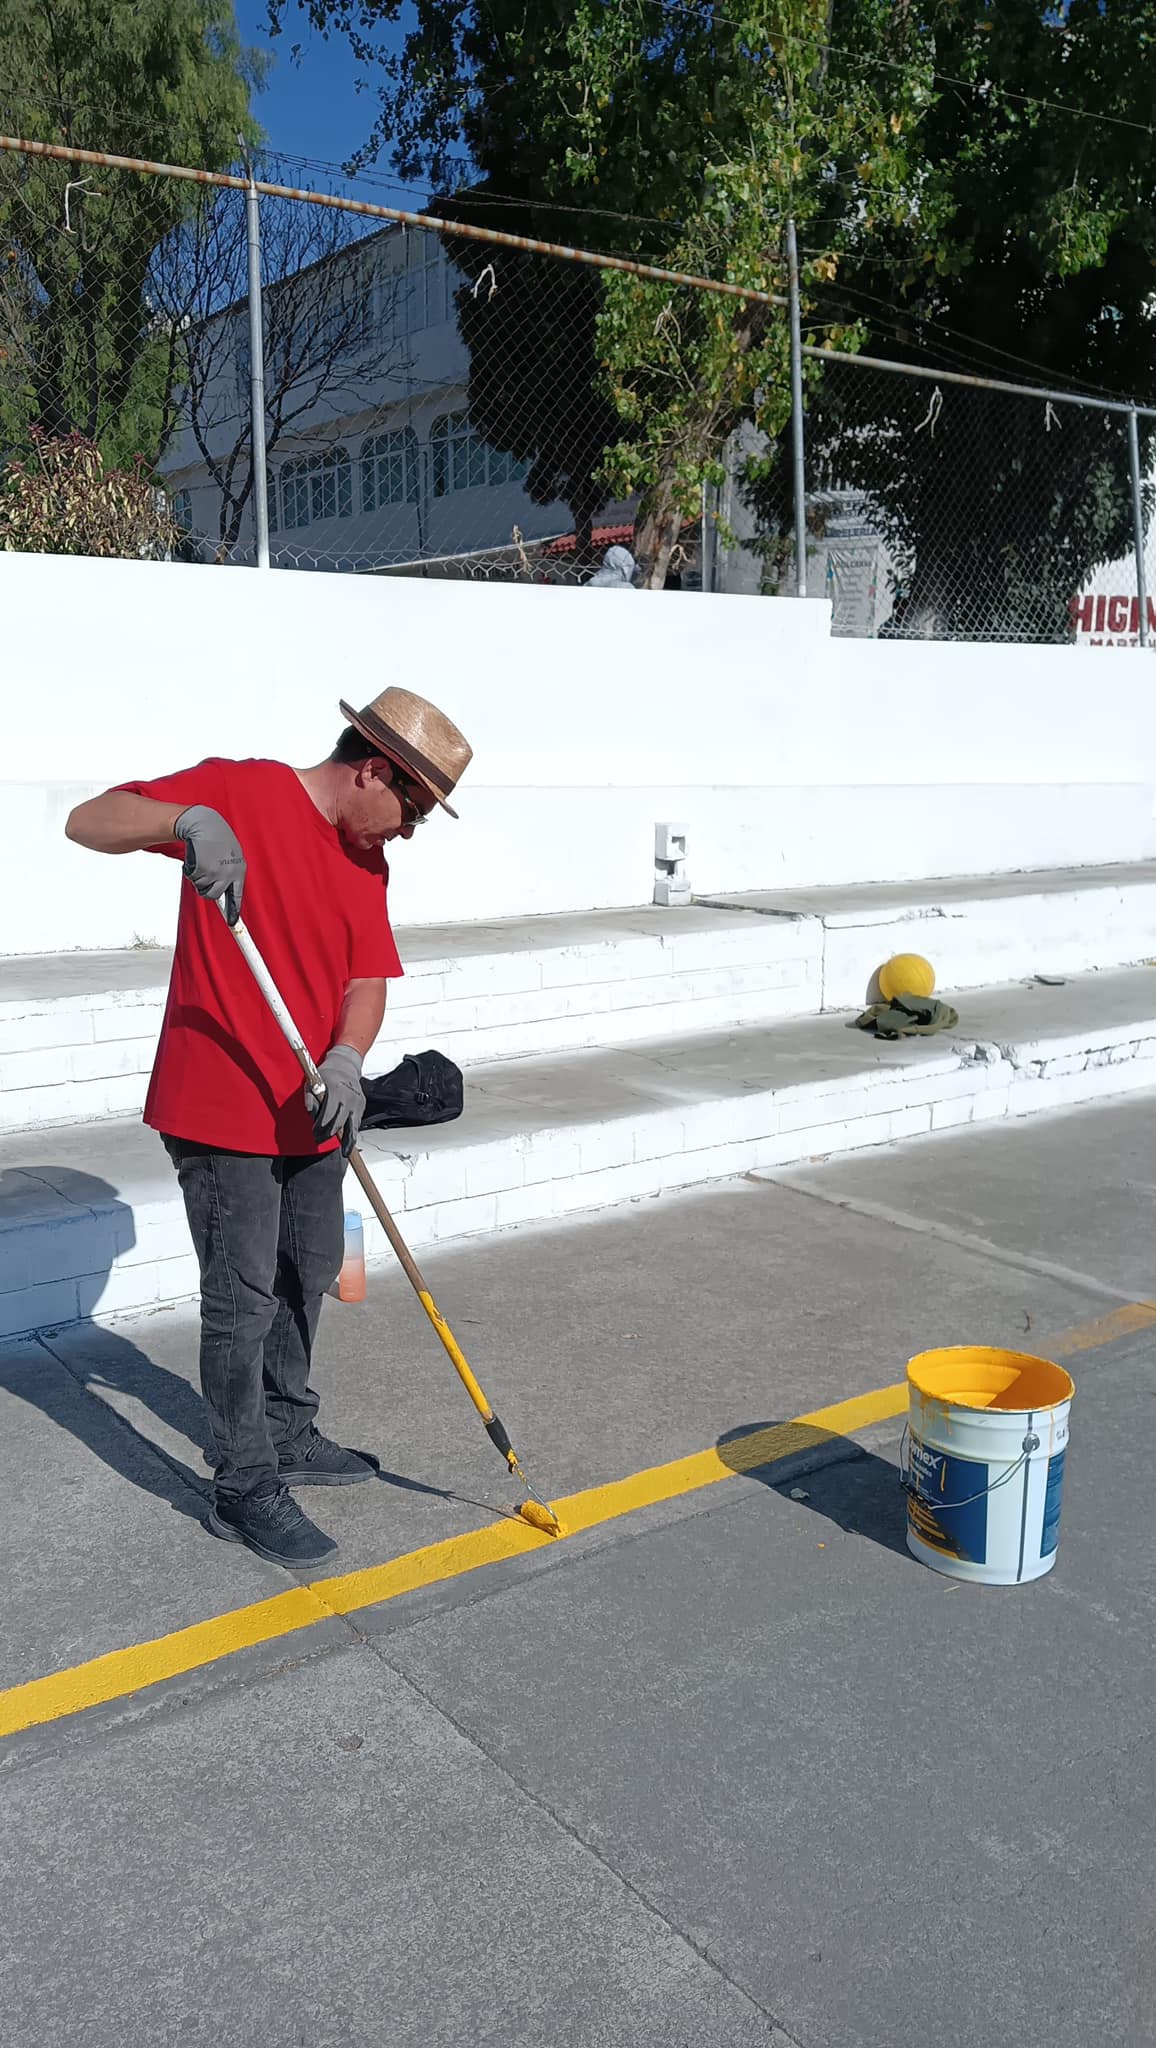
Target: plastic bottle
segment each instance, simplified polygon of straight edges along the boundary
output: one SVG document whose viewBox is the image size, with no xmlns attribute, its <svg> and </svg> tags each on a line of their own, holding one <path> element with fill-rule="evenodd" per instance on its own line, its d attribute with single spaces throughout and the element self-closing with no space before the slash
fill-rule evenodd
<svg viewBox="0 0 1156 2048">
<path fill-rule="evenodd" d="M 346 1211 L 344 1221 L 344 1255 L 337 1290 L 338 1299 L 344 1302 L 354 1303 L 366 1300 L 367 1290 L 363 1222 L 359 1211 Z"/>
</svg>

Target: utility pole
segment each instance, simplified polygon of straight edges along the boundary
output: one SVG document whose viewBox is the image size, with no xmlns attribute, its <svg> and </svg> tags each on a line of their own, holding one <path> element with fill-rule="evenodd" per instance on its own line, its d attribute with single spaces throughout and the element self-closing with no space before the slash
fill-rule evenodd
<svg viewBox="0 0 1156 2048">
<path fill-rule="evenodd" d="M 248 180 L 246 199 L 246 233 L 248 268 L 248 323 L 250 358 L 251 454 L 256 536 L 256 564 L 259 569 L 270 569 L 263 336 L 263 320 L 259 199 L 248 154 L 242 143 Z"/>
</svg>

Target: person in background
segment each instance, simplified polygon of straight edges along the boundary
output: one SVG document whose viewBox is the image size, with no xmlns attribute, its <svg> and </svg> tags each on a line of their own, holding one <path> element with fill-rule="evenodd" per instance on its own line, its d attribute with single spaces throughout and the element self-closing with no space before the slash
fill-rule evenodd
<svg viewBox="0 0 1156 2048">
<path fill-rule="evenodd" d="M 608 548 L 602 564 L 589 579 L 586 588 L 633 589 L 636 572 L 636 563 L 630 551 L 623 546 L 616 545 Z"/>
</svg>

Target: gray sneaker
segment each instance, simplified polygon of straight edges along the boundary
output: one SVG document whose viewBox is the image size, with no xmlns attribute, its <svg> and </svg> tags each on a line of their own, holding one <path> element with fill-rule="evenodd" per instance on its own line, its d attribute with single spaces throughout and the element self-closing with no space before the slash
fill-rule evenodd
<svg viewBox="0 0 1156 2048">
<path fill-rule="evenodd" d="M 278 1476 L 281 1486 L 314 1485 L 343 1485 L 371 1479 L 380 1472 L 380 1463 L 372 1454 L 344 1448 L 311 1426 L 289 1452 L 279 1455 Z"/>
<path fill-rule="evenodd" d="M 306 1516 L 283 1485 L 274 1490 L 254 1496 L 218 1499 L 211 1509 L 204 1526 L 223 1540 L 242 1543 L 263 1559 L 293 1569 L 310 1567 L 326 1561 L 337 1549 L 337 1543 L 317 1528 Z"/>
</svg>

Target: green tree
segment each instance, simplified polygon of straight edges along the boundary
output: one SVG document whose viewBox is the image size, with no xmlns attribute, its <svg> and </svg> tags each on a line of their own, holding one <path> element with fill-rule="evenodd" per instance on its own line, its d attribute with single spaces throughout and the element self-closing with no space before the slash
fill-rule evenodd
<svg viewBox="0 0 1156 2048">
<path fill-rule="evenodd" d="M 593 559 L 593 526 L 611 491 L 601 475 L 606 452 L 622 429 L 611 395 L 601 387 L 595 345 L 603 302 L 601 277 L 595 270 L 528 253 L 495 250 L 493 246 L 454 236 L 446 251 L 467 281 L 456 294 L 458 328 L 469 355 L 468 408 L 471 422 L 483 440 L 526 465 L 524 488 L 533 504 L 567 504 L 575 526 L 575 568 L 588 567 Z M 483 188 L 437 203 L 440 211 L 485 226 L 509 226 L 509 207 L 497 201 L 488 206 Z"/>
<path fill-rule="evenodd" d="M 833 221 L 856 216 L 869 204 L 890 220 L 906 217 L 911 205 L 911 139 L 930 94 L 926 73 L 902 9 L 832 0 L 737 5 L 717 21 L 710 10 L 680 26 L 664 21 L 661 47 L 636 40 L 647 10 L 644 0 L 630 40 L 629 10 L 612 11 L 613 29 L 586 7 L 571 39 L 576 61 L 590 86 L 578 142 L 568 147 L 567 165 L 576 180 L 592 176 L 615 143 L 601 125 L 633 64 L 647 131 L 668 161 L 666 204 L 679 223 L 663 259 L 669 267 L 781 297 L 786 281 L 782 239 L 787 219 L 825 239 Z M 682 522 L 698 517 L 704 483 L 723 481 L 722 446 L 742 419 L 773 437 L 789 412 L 787 324 L 781 307 L 611 275 L 606 282 L 597 346 L 623 430 L 604 458 L 603 474 L 619 493 L 634 489 L 642 499 L 637 543 L 649 582 L 660 586 Z M 806 282 L 820 278 L 831 267 L 820 240 Z M 843 320 L 837 340 L 853 342 L 854 323 Z M 843 43 L 828 47 L 836 18 Z M 677 187 L 668 175 L 679 148 Z M 928 189 L 923 202 L 932 214 L 936 196 Z"/>
<path fill-rule="evenodd" d="M 418 0 L 412 31 L 382 66 L 382 122 L 369 148 L 386 143 L 403 171 L 446 184 L 465 166 L 491 196 L 514 195 L 503 222 L 522 231 L 584 240 L 618 253 L 645 252 L 667 266 L 774 293 L 783 290 L 783 229 L 789 214 L 804 226 L 873 206 L 898 219 L 910 208 L 911 139 L 931 90 L 917 30 L 907 11 L 884 0 L 734 0 L 729 9 L 666 5 L 660 0 L 489 0 Z M 738 419 L 753 416 L 773 434 L 786 407 L 785 321 L 773 307 L 615 277 L 604 279 L 584 376 L 570 385 L 565 404 L 592 417 L 609 403 L 605 447 L 591 467 L 596 494 L 641 493 L 640 546 L 648 581 L 660 584 L 681 524 L 698 513 L 703 484 L 717 473 L 721 447 Z M 398 0 L 304 0 L 314 24 L 347 32 L 360 55 L 377 57 L 367 30 L 400 14 Z M 583 354 L 566 331 L 525 374 L 561 406 L 557 364 Z M 512 447 L 511 420 L 496 409 L 486 430 Z M 926 186 L 920 203 L 933 216 L 936 194 Z M 270 0 L 275 22 L 289 0 Z"/>
<path fill-rule="evenodd" d="M 382 59 L 373 32 L 404 17 L 400 0 L 298 0 L 317 26 L 347 31 L 360 56 L 381 66 L 381 119 L 367 149 L 389 148 L 401 170 L 447 184 L 480 175 L 490 196 L 513 195 L 503 223 L 771 291 L 783 289 L 782 224 L 797 219 L 810 338 L 832 348 L 951 363 L 961 350 L 972 368 L 1150 398 L 1156 385 L 1154 320 L 1156 19 L 1149 0 L 930 0 L 917 11 L 908 0 L 728 0 L 722 6 L 649 0 L 416 0 L 405 39 Z M 868 493 L 910 564 L 912 606 L 964 621 L 959 598 L 1007 622 L 1047 558 L 1053 583 L 1039 601 L 1052 620 L 1074 574 L 1126 543 L 1123 436 L 1047 427 L 1043 412 L 946 405 L 936 434 L 911 443 L 913 386 L 873 380 L 874 426 L 850 400 L 844 374 L 817 399 L 812 442 L 818 480 Z M 735 420 L 755 420 L 771 448 L 750 479 L 765 503 L 781 498 L 785 336 L 777 311 L 614 277 L 605 283 L 579 406 L 609 397 L 619 423 L 593 473 L 600 488 L 641 492 L 640 546 L 655 582 L 680 519 L 693 514 Z M 269 0 L 276 20 L 295 0 Z"/>
<path fill-rule="evenodd" d="M 944 363 L 1018 381 L 1156 402 L 1156 269 L 1156 135 L 1150 115 L 1156 84 L 1156 19 L 1147 0 L 1080 0 L 1048 12 L 1026 0 L 953 0 L 932 10 L 927 31 L 941 87 L 919 126 L 919 158 L 941 198 L 932 233 L 921 211 L 847 214 L 821 250 L 835 262 L 835 275 L 811 293 L 818 316 L 854 319 L 868 352 L 903 361 Z M 932 430 L 926 426 L 929 386 L 834 365 L 814 390 L 808 427 L 813 483 L 861 492 L 906 570 L 902 598 L 910 630 L 1063 639 L 1070 632 L 1069 601 L 1092 565 L 1128 552 L 1132 539 L 1126 440 L 1120 418 L 945 386 Z M 762 488 L 770 525 L 775 485 Z"/>
<path fill-rule="evenodd" d="M 103 169 L 86 176 L 70 165 L 9 153 L 0 162 L 0 453 L 26 449 L 31 426 L 52 441 L 80 432 L 114 465 L 130 464 L 138 453 L 155 463 L 172 420 L 173 393 L 180 370 L 179 340 L 158 316 L 147 289 L 155 250 L 192 212 L 195 187 Z M 220 170 L 237 159 L 239 135 L 254 144 L 259 136 L 248 110 L 258 60 L 242 49 L 228 0 L 0 0 L 0 76 L 5 126 L 27 138 Z"/>
</svg>

